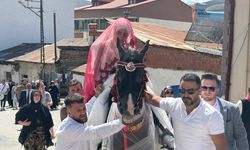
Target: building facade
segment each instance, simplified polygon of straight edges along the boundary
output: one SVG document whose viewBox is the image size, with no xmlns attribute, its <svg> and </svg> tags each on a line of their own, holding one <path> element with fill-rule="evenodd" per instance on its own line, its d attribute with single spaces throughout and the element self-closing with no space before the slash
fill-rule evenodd
<svg viewBox="0 0 250 150">
<path fill-rule="evenodd" d="M 89 31 L 88 26 L 89 23 L 97 23 L 98 29 L 101 30 L 105 29 L 108 25 L 105 18 L 110 18 L 115 19 L 119 17 L 126 17 L 132 21 L 135 22 L 148 21 L 155 22 L 155 19 L 159 21 L 164 22 L 168 20 L 167 25 L 171 20 L 176 24 L 180 23 L 185 26 L 183 23 L 188 23 L 190 26 L 190 22 L 192 22 L 192 8 L 186 4 L 181 1 L 171 0 L 116 0 L 110 1 L 97 0 L 93 0 L 94 6 L 89 6 L 79 7 L 75 9 L 75 38 L 87 38 L 89 34 L 85 32 Z M 154 20 L 144 19 L 145 18 L 150 18 Z M 94 5 L 98 3 L 100 5 Z"/>
</svg>

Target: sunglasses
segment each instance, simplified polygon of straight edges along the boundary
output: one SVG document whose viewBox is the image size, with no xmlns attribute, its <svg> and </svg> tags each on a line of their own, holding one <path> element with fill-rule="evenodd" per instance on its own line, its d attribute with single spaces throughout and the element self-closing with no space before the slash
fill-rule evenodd
<svg viewBox="0 0 250 150">
<path fill-rule="evenodd" d="M 203 86 L 201 87 L 203 91 L 215 92 L 213 91 L 215 91 L 215 87 L 211 87 Z"/>
<path fill-rule="evenodd" d="M 185 94 L 186 92 L 191 95 L 195 93 L 199 88 L 195 88 L 189 89 L 179 88 L 179 91 L 181 94 Z"/>
</svg>

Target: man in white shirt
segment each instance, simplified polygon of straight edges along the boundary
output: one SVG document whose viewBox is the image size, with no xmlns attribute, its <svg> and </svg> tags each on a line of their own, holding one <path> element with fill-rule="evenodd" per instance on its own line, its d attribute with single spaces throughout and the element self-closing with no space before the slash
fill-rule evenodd
<svg viewBox="0 0 250 150">
<path fill-rule="evenodd" d="M 200 79 L 197 75 L 190 73 L 183 76 L 180 81 L 180 87 L 179 91 L 181 95 L 181 98 L 174 98 L 170 97 L 162 98 L 158 96 L 154 95 L 150 93 L 146 93 L 146 99 L 149 103 L 161 108 L 165 110 L 170 114 L 172 118 L 175 137 L 176 146 L 176 150 L 226 150 L 226 145 L 225 140 L 223 119 L 221 114 L 214 108 L 201 99 L 199 95 L 201 91 L 200 87 L 201 83 Z"/>
<path fill-rule="evenodd" d="M 75 79 L 74 79 L 70 80 L 70 81 L 68 85 L 68 96 L 70 96 L 76 93 L 81 94 L 82 92 L 83 91 L 81 82 Z M 89 102 L 85 104 L 87 109 L 87 114 L 89 115 L 92 108 L 96 99 L 98 96 L 103 90 L 103 86 L 101 84 L 99 85 L 95 88 L 95 96 L 92 97 L 90 101 L 87 101 Z M 61 121 L 67 117 L 67 111 L 65 105 L 62 105 L 61 109 L 60 110 L 60 115 Z"/>
<path fill-rule="evenodd" d="M 90 147 L 89 142 L 91 140 L 99 139 L 107 137 L 119 131 L 124 127 L 125 127 L 120 119 L 115 120 L 101 125 L 95 126 L 88 126 L 86 123 L 88 119 L 87 118 L 86 107 L 83 101 L 83 97 L 82 96 L 78 94 L 73 94 L 75 95 L 69 96 L 65 99 L 65 104 L 67 109 L 68 115 L 60 124 L 56 131 L 57 139 L 56 146 L 56 150 L 89 150 Z"/>
<path fill-rule="evenodd" d="M 225 132 L 226 139 L 227 143 L 227 146 L 228 150 L 249 150 L 249 148 L 246 131 L 240 115 L 240 112 L 236 105 L 221 98 L 217 97 L 217 95 L 219 92 L 219 81 L 216 75 L 212 74 L 203 74 L 201 78 L 201 94 L 203 99 L 209 104 L 218 110 L 222 115 L 224 120 Z"/>
<path fill-rule="evenodd" d="M 0 95 L 4 96 L 2 97 L 4 98 L 0 100 L 1 104 L 0 111 L 5 111 L 5 106 L 7 98 L 7 96 L 9 89 L 9 84 L 4 81 L 6 80 L 2 80 L 2 82 L 0 84 Z"/>
</svg>

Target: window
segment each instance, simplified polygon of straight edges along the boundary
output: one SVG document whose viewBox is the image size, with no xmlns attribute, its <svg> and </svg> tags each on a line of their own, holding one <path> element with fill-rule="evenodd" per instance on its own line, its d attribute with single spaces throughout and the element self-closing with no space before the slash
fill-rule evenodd
<svg viewBox="0 0 250 150">
<path fill-rule="evenodd" d="M 12 80 L 11 72 L 6 72 L 6 80 L 10 80 L 8 81 Z"/>
<path fill-rule="evenodd" d="M 136 0 L 129 0 L 129 4 L 135 4 L 136 2 Z"/>
<path fill-rule="evenodd" d="M 88 24 L 91 23 L 97 23 L 97 30 L 103 30 L 107 28 L 108 24 L 106 20 L 102 18 L 95 18 L 91 19 L 77 20 L 74 21 L 75 25 L 74 24 L 75 28 L 75 31 L 86 32 L 88 32 Z M 136 17 L 129 17 L 129 20 L 134 22 L 138 22 L 138 18 Z"/>
<path fill-rule="evenodd" d="M 24 78 L 28 79 L 28 75 L 22 75 L 22 78 Z"/>
<path fill-rule="evenodd" d="M 79 20 L 76 20 L 74 21 L 75 31 L 77 31 L 79 30 Z"/>
<path fill-rule="evenodd" d="M 105 20 L 104 19 L 100 19 L 100 23 L 98 27 L 98 28 L 103 30 L 106 29 L 107 25 L 108 26 Z"/>
</svg>

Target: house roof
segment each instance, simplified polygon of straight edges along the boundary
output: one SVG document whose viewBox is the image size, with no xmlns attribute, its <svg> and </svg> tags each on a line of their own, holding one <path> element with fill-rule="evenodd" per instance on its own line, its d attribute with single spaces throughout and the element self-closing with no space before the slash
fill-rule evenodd
<svg viewBox="0 0 250 150">
<path fill-rule="evenodd" d="M 41 49 L 39 48 L 40 49 L 36 49 L 36 50 L 22 56 L 20 56 L 13 59 L 16 61 L 31 62 L 36 63 L 40 63 L 41 59 L 40 56 L 41 58 Z M 50 44 L 52 45 L 47 45 L 44 47 L 45 61 L 46 64 L 53 64 L 55 61 L 54 44 Z M 61 49 L 57 48 L 57 56 L 59 59 L 60 55 L 60 50 Z"/>
<path fill-rule="evenodd" d="M 104 9 L 108 9 L 123 8 L 129 8 L 141 5 L 152 2 L 157 1 L 155 0 L 148 0 L 133 4 L 129 4 L 128 1 L 129 0 L 113 0 L 113 1 L 102 5 L 90 7 L 89 6 L 81 7 L 80 7 L 74 10 L 86 9 L 84 10 L 91 10 Z"/>
<path fill-rule="evenodd" d="M 57 42 L 57 58 L 60 58 L 60 51 L 59 47 L 71 48 L 72 47 L 82 47 L 89 46 L 89 43 L 88 43 L 82 39 L 78 38 L 73 38 L 75 39 L 64 39 Z M 40 61 L 41 53 L 41 48 L 37 49 L 32 52 L 25 54 L 25 55 L 14 58 L 14 60 L 19 61 L 31 62 L 36 63 L 40 63 L 41 59 Z M 45 53 L 45 63 L 49 64 L 53 64 L 55 61 L 55 55 L 54 48 L 54 44 L 52 44 L 44 47 Z"/>
<path fill-rule="evenodd" d="M 216 44 L 212 43 L 198 42 L 188 42 L 184 41 L 185 38 L 187 33 L 183 31 L 180 31 L 162 26 L 155 24 L 147 23 L 143 23 L 133 22 L 132 25 L 135 32 L 136 37 L 142 41 L 145 42 L 150 39 L 150 44 L 153 45 L 164 46 L 169 47 L 173 47 L 175 48 L 189 50 L 201 52 L 213 54 L 217 55 L 216 51 L 217 51 L 221 49 L 221 45 Z M 196 47 L 203 48 L 203 50 L 197 50 Z M 221 50 L 218 55 L 221 55 Z M 210 52 L 211 49 L 211 53 Z"/>
<path fill-rule="evenodd" d="M 154 24 L 148 23 L 132 23 L 133 28 L 135 32 L 136 37 L 145 42 L 147 41 L 145 40 L 150 40 L 150 44 L 155 45 L 162 46 L 173 47 L 181 49 L 194 50 L 193 48 L 185 43 L 184 44 L 184 40 L 186 33 L 187 32 L 179 31 L 162 26 Z"/>
<path fill-rule="evenodd" d="M 145 0 L 147 1 L 138 2 L 140 3 L 130 4 L 123 7 L 124 8 L 129 8 L 141 5 L 148 3 L 150 3 L 158 0 Z"/>
<path fill-rule="evenodd" d="M 73 10 L 78 10 L 85 9 L 91 7 L 92 7 L 92 3 L 91 5 L 87 5 L 78 7 Z"/>
<path fill-rule="evenodd" d="M 25 54 L 33 51 L 41 47 L 41 44 L 39 43 L 23 43 L 23 44 L 13 47 L 0 51 L 0 61 L 4 61 L 8 60 L 11 61 L 11 59 Z"/>
<path fill-rule="evenodd" d="M 86 64 L 79 66 L 73 69 L 72 68 L 72 72 L 79 73 L 79 74 L 83 74 L 84 75 L 86 71 L 86 68 L 87 64 Z"/>
<path fill-rule="evenodd" d="M 171 20 L 178 21 L 191 22 L 192 20 L 192 8 L 181 1 L 180 0 L 174 1 L 169 2 L 169 0 L 146 0 L 133 4 L 129 4 L 129 0 L 114 0 L 108 3 L 96 6 L 88 7 L 84 7 L 75 9 L 75 19 L 85 19 L 94 18 L 113 17 L 117 17 L 126 15 L 126 12 L 131 16 L 149 18 L 161 19 L 166 20 Z M 152 10 L 150 11 L 144 11 L 146 10 Z M 182 13 L 180 16 L 180 12 Z"/>
<path fill-rule="evenodd" d="M 57 47 L 66 47 L 70 48 L 75 47 L 85 47 L 90 45 L 88 41 L 83 39 L 84 38 L 73 38 L 71 39 L 64 39 L 60 40 L 57 44 Z"/>
<path fill-rule="evenodd" d="M 128 5 L 128 0 L 115 0 L 109 3 L 97 6 L 87 8 L 84 10 L 90 10 L 105 9 L 109 9 L 118 8 L 123 6 Z"/>
</svg>

